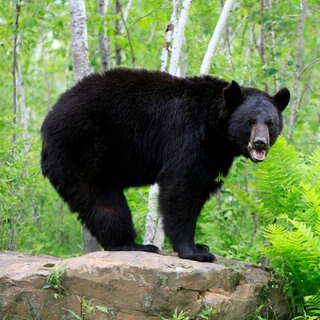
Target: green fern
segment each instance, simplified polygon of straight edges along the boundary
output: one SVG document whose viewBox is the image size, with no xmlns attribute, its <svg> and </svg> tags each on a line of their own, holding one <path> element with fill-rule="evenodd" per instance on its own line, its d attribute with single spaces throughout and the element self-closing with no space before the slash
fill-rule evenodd
<svg viewBox="0 0 320 320">
<path fill-rule="evenodd" d="M 252 186 L 257 192 L 257 197 L 260 198 L 266 209 L 267 209 L 275 215 L 286 213 L 291 216 L 298 208 L 296 207 L 300 205 L 298 200 L 301 192 L 299 185 L 300 181 L 303 181 L 305 174 L 305 165 L 292 145 L 287 145 L 284 138 L 281 136 L 271 150 L 267 160 L 259 165 L 255 171 Z"/>
<path fill-rule="evenodd" d="M 270 260 L 277 274 L 284 291 L 292 303 L 292 312 L 297 315 L 296 319 L 317 319 L 320 315 L 320 191 L 320 148 L 318 148 L 308 157 L 301 156 L 292 145 L 287 144 L 284 138 L 280 138 L 271 150 L 268 159 L 257 167 L 253 181 L 249 187 L 250 192 L 239 190 L 235 187 L 227 184 L 228 188 L 232 189 L 238 201 L 255 212 L 268 217 L 269 224 L 265 229 L 264 235 L 266 239 L 266 244 L 262 251 Z"/>
<path fill-rule="evenodd" d="M 319 292 L 317 295 L 309 296 L 305 297 L 305 301 L 306 309 L 307 309 L 310 316 L 318 317 L 319 320 L 320 316 L 320 290 L 319 288 Z"/>
<path fill-rule="evenodd" d="M 240 205 L 244 206 L 249 212 L 253 212 L 258 214 L 264 217 L 271 217 L 271 212 L 264 205 L 261 201 L 261 200 L 256 197 L 250 193 L 237 186 L 233 184 L 228 180 L 224 181 L 224 186 L 229 189 L 236 198 Z"/>
</svg>

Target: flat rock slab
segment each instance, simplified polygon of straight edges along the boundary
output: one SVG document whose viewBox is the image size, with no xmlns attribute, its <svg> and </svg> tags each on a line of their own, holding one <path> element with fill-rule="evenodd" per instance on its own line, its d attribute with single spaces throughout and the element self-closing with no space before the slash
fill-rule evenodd
<svg viewBox="0 0 320 320">
<path fill-rule="evenodd" d="M 175 256 L 163 255 L 141 252 L 95 252 L 79 257 L 64 259 L 5 251 L 0 253 L 0 319 L 105 319 L 134 320 L 171 318 L 175 308 L 188 311 L 190 315 L 196 315 L 204 306 L 217 310 L 212 319 L 247 319 L 258 307 L 263 306 L 264 316 L 268 319 L 288 319 L 288 309 L 286 301 L 277 287 L 271 283 L 270 273 L 256 266 L 237 261 L 226 260 L 218 257 L 217 263 L 203 263 L 180 259 Z M 62 282 L 54 288 L 53 282 L 50 289 L 44 289 L 49 274 L 54 270 L 61 270 L 65 268 L 65 273 L 57 280 Z"/>
</svg>

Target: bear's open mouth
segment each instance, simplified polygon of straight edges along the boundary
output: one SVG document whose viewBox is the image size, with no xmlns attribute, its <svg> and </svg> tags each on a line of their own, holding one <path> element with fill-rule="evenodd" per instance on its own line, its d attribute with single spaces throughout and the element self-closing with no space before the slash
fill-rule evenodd
<svg viewBox="0 0 320 320">
<path fill-rule="evenodd" d="M 257 150 L 250 148 L 249 147 L 249 152 L 250 156 L 253 161 L 258 162 L 262 161 L 266 158 L 266 154 L 267 154 L 266 150 Z"/>
</svg>

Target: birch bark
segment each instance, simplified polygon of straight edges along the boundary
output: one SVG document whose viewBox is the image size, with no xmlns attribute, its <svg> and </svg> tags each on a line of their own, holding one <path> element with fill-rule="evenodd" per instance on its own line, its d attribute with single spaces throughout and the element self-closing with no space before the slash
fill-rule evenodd
<svg viewBox="0 0 320 320">
<path fill-rule="evenodd" d="M 172 75 L 176 75 L 177 73 L 178 68 L 180 59 L 182 45 L 184 36 L 184 32 L 186 25 L 189 11 L 192 0 L 184 0 L 182 4 L 182 7 L 177 27 L 174 32 L 174 33 L 171 57 L 170 61 L 169 72 Z"/>
<path fill-rule="evenodd" d="M 89 68 L 88 49 L 87 38 L 86 17 L 85 0 L 70 0 L 71 29 L 72 39 L 72 50 L 73 70 L 75 82 L 81 81 L 81 79 L 89 74 Z M 83 254 L 99 250 L 99 246 L 96 240 L 87 229 L 83 225 Z"/>
<path fill-rule="evenodd" d="M 72 55 L 73 67 L 74 79 L 76 83 L 89 73 L 88 46 L 87 41 L 86 12 L 84 0 L 70 0 L 71 27 L 72 41 Z"/>
<path fill-rule="evenodd" d="M 161 250 L 163 245 L 164 239 L 164 234 L 163 230 L 162 219 L 160 215 L 159 216 L 158 203 L 159 188 L 158 184 L 153 184 L 150 188 L 149 194 L 148 205 L 148 212 L 146 218 L 145 234 L 144 239 L 144 244 L 152 244 L 156 246 Z"/>
<path fill-rule="evenodd" d="M 177 23 L 178 9 L 181 0 L 173 0 L 173 9 L 169 24 L 166 31 L 165 42 L 161 56 L 161 71 L 166 71 L 166 69 L 171 39 L 173 38 L 173 46 L 170 63 L 169 73 L 173 75 L 177 75 L 179 68 L 179 63 L 181 59 L 181 49 L 189 10 L 192 0 L 184 0 L 182 6 L 179 20 Z M 146 224 L 144 240 L 144 244 L 152 244 L 156 246 L 161 250 L 164 242 L 165 235 L 164 235 L 162 219 L 159 214 L 158 205 L 159 186 L 155 184 L 150 187 L 148 205 L 148 213 L 146 219 Z"/>
<path fill-rule="evenodd" d="M 223 30 L 225 26 L 230 12 L 233 6 L 235 1 L 233 0 L 226 0 L 223 9 L 216 26 L 211 39 L 202 63 L 200 70 L 200 74 L 206 74 L 209 72 L 212 59 L 214 55 Z"/>
<path fill-rule="evenodd" d="M 161 65 L 160 70 L 162 71 L 166 71 L 167 67 L 167 63 L 169 54 L 171 50 L 171 43 L 173 35 L 173 33 L 177 25 L 178 8 L 179 6 L 180 0 L 173 0 L 173 10 L 171 15 L 170 22 L 167 27 L 166 32 L 165 41 L 164 45 L 162 49 L 161 58 Z"/>
</svg>

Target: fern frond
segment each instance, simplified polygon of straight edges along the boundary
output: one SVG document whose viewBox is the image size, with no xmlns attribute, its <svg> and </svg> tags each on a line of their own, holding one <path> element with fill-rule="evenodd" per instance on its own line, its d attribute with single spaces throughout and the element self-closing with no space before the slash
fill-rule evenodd
<svg viewBox="0 0 320 320">
<path fill-rule="evenodd" d="M 272 217 L 271 213 L 265 207 L 263 203 L 252 194 L 238 187 L 230 182 L 230 181 L 226 180 L 224 184 L 226 188 L 230 189 L 230 190 L 240 204 L 242 206 L 246 208 L 251 212 L 253 212 L 265 217 Z"/>
<path fill-rule="evenodd" d="M 285 282 L 284 288 L 289 296 L 298 294 L 299 297 L 316 294 L 319 290 L 320 276 L 320 239 L 306 223 L 287 217 L 287 221 L 291 224 L 292 230 L 287 227 L 278 225 L 271 225 L 266 228 L 265 235 L 271 245 L 264 248 L 263 252 L 271 259 L 272 263 Z"/>
<path fill-rule="evenodd" d="M 319 319 L 320 317 L 320 291 L 318 294 L 310 296 L 307 296 L 304 298 L 305 302 L 306 310 L 308 311 L 308 315 L 315 317 L 319 317 L 315 319 Z"/>
<path fill-rule="evenodd" d="M 257 191 L 257 195 L 261 198 L 265 207 L 275 215 L 282 213 L 286 213 L 292 215 L 298 208 L 300 202 L 298 201 L 301 195 L 300 183 L 304 182 L 305 170 L 305 166 L 294 147 L 288 144 L 283 137 L 280 137 L 271 150 L 267 160 L 259 165 L 259 167 L 254 174 L 255 179 L 253 186 Z"/>
<path fill-rule="evenodd" d="M 316 235 L 320 237 L 320 221 L 315 227 L 315 231 Z"/>
<path fill-rule="evenodd" d="M 309 180 L 313 179 L 314 181 L 319 182 L 320 174 L 320 147 L 319 147 L 315 149 L 315 150 L 310 156 L 308 159 L 309 166 L 308 175 L 308 180 Z"/>
</svg>

